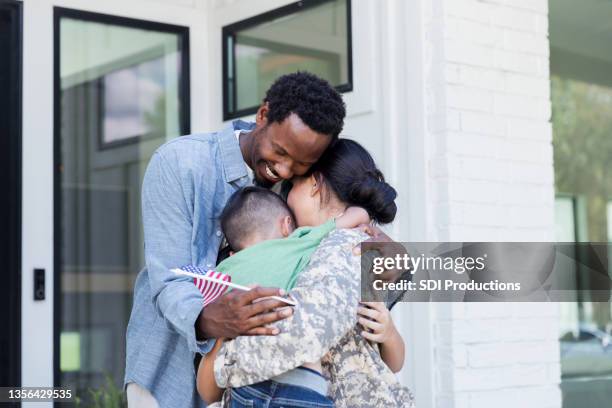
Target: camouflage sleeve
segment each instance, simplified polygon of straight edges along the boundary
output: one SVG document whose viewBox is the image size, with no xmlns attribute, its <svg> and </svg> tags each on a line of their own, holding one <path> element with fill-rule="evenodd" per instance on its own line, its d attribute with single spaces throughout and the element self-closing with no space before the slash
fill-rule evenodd
<svg viewBox="0 0 612 408">
<path fill-rule="evenodd" d="M 332 231 L 327 238 L 323 240 L 312 256 L 309 264 L 300 275 L 295 288 L 290 291 L 290 295 L 297 301 L 293 316 L 277 324 L 281 333 L 276 336 L 244 336 L 224 343 L 215 361 L 214 367 L 216 382 L 221 387 L 238 387 L 263 381 L 306 363 L 320 360 L 332 346 L 336 344 L 356 323 L 356 311 L 360 293 L 360 257 L 352 253 L 352 248 L 367 237 L 361 231 L 344 229 Z"/>
</svg>

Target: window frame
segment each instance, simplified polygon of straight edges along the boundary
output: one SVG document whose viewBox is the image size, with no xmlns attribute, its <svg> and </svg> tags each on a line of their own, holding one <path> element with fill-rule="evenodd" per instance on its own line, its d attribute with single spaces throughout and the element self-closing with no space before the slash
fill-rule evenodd
<svg viewBox="0 0 612 408">
<path fill-rule="evenodd" d="M 190 73 L 190 27 L 177 25 L 75 9 L 55 6 L 53 10 L 53 166 L 53 240 L 53 267 L 54 271 L 53 286 L 53 382 L 55 387 L 60 386 L 61 377 L 60 362 L 60 340 L 62 311 L 61 274 L 62 242 L 62 202 L 61 179 L 62 165 L 61 142 L 61 69 L 60 65 L 61 47 L 60 31 L 62 18 L 67 18 L 96 23 L 153 31 L 176 34 L 180 40 L 181 62 L 178 92 L 179 100 L 179 123 L 181 135 L 189 134 L 191 126 Z M 121 146 L 142 140 L 142 136 L 118 142 L 113 147 Z M 98 148 L 102 147 L 99 139 L 102 135 L 98 135 L 96 143 Z"/>
<path fill-rule="evenodd" d="M 11 32 L 6 39 L 10 44 L 9 52 L 4 56 L 7 62 L 5 72 L 11 80 L 2 98 L 11 105 L 7 111 L 8 125 L 3 135 L 5 150 L 0 154 L 5 161 L 6 178 L 5 187 L 7 198 L 0 206 L 6 219 L 4 224 L 7 228 L 0 236 L 0 242 L 5 250 L 0 255 L 6 255 L 4 289 L 0 291 L 6 298 L 6 308 L 3 312 L 2 322 L 7 317 L 8 323 L 2 336 L 2 344 L 7 348 L 2 351 L 6 354 L 5 362 L 6 366 L 0 376 L 0 381 L 6 381 L 9 386 L 20 386 L 22 382 L 22 331 L 23 327 L 22 292 L 22 268 L 23 264 L 22 253 L 22 209 L 23 175 L 22 171 L 23 137 L 23 113 L 22 109 L 23 95 L 23 2 L 13 0 L 0 0 L 0 9 L 11 14 L 9 26 Z"/>
<path fill-rule="evenodd" d="M 222 88 L 223 120 L 225 121 L 246 116 L 257 112 L 259 106 L 230 111 L 228 108 L 230 91 L 229 86 L 230 80 L 228 73 L 230 68 L 229 53 L 230 42 L 229 39 L 232 38 L 232 58 L 231 65 L 233 82 L 236 78 L 235 49 L 235 33 L 244 29 L 251 28 L 264 23 L 322 5 L 326 3 L 330 3 L 336 0 L 304 0 L 292 3 L 222 27 Z M 347 38 L 347 82 L 334 87 L 337 91 L 343 93 L 353 91 L 352 24 L 351 0 L 346 0 Z M 236 87 L 234 82 L 232 93 L 232 100 L 236 103 Z"/>
</svg>

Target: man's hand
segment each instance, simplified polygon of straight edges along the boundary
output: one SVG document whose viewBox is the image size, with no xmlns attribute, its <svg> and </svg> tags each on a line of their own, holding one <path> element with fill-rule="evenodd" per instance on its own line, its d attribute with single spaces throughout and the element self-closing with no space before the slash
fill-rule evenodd
<svg viewBox="0 0 612 408">
<path fill-rule="evenodd" d="M 279 329 L 265 326 L 286 318 L 292 315 L 294 309 L 285 307 L 286 303 L 279 300 L 269 299 L 260 299 L 272 296 L 281 296 L 285 294 L 279 289 L 258 287 L 246 292 L 232 291 L 224 295 L 203 309 L 196 322 L 196 331 L 198 339 L 213 338 L 234 338 L 240 335 L 275 335 L 279 333 Z"/>
<path fill-rule="evenodd" d="M 407 252 L 404 246 L 394 241 L 377 227 L 367 224 L 358 226 L 361 230 L 372 237 L 354 248 L 353 251 L 355 255 L 360 255 L 362 246 L 366 252 L 367 251 L 374 250 L 379 252 L 382 257 L 395 258 L 397 254 L 403 257 Z M 377 277 L 384 281 L 391 282 L 395 281 L 406 271 L 399 269 L 388 269 Z"/>
</svg>

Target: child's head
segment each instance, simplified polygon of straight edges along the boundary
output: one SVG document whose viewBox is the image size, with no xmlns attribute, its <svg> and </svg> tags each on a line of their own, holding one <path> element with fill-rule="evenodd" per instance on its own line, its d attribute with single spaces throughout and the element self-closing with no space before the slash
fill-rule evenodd
<svg viewBox="0 0 612 408">
<path fill-rule="evenodd" d="M 230 197 L 221 215 L 221 226 L 230 247 L 234 251 L 238 251 L 266 240 L 284 238 L 291 234 L 295 228 L 295 222 L 292 212 L 282 198 L 273 192 L 260 187 L 249 186 L 239 190 Z"/>
</svg>

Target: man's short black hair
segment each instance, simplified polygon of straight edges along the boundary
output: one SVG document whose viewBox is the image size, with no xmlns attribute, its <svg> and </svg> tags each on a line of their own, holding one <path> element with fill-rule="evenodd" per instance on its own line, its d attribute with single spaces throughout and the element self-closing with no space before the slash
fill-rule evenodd
<svg viewBox="0 0 612 408">
<path fill-rule="evenodd" d="M 244 249 L 246 243 L 258 235 L 266 237 L 271 235 L 279 217 L 287 215 L 293 217 L 292 212 L 280 196 L 267 189 L 254 186 L 249 186 L 240 189 L 233 194 L 228 201 L 221 215 L 221 227 L 231 249 L 237 251 Z"/>
<path fill-rule="evenodd" d="M 345 105 L 341 96 L 327 81 L 307 72 L 300 71 L 295 73 L 285 75 L 278 78 L 267 91 L 264 101 L 268 103 L 268 111 L 267 118 L 269 123 L 275 122 L 280 123 L 292 113 L 297 114 L 302 121 L 311 129 L 316 132 L 328 135 L 335 139 L 342 130 L 346 113 Z"/>
</svg>

